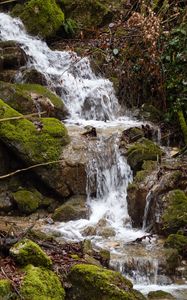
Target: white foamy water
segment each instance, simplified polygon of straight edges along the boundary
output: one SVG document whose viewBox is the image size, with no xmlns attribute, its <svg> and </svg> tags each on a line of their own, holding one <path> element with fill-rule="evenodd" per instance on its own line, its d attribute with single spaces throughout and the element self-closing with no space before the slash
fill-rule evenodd
<svg viewBox="0 0 187 300">
<path fill-rule="evenodd" d="M 92 227 L 95 229 L 95 233 L 87 232 L 87 237 L 94 241 L 98 245 L 107 248 L 113 253 L 118 253 L 126 251 L 123 246 L 146 234 L 144 230 L 137 230 L 132 228 L 127 206 L 127 188 L 129 183 L 132 182 L 132 173 L 126 161 L 125 157 L 121 156 L 118 144 L 118 128 L 120 127 L 124 129 L 136 126 L 141 126 L 142 123 L 127 116 L 120 116 L 120 106 L 114 92 L 113 85 L 109 80 L 98 77 L 91 71 L 89 59 L 85 57 L 81 58 L 76 53 L 69 51 L 53 51 L 48 47 L 46 43 L 37 38 L 27 34 L 22 23 L 19 19 L 15 19 L 4 13 L 0 13 L 0 40 L 6 41 L 11 40 L 17 41 L 28 56 L 28 68 L 34 68 L 43 74 L 46 78 L 48 83 L 48 87 L 59 95 L 64 101 L 68 109 L 70 116 L 67 122 L 72 125 L 77 123 L 77 126 L 93 125 L 98 128 L 107 128 L 106 133 L 102 138 L 98 139 L 95 149 L 89 148 L 92 157 L 87 166 L 87 202 L 90 212 L 89 218 L 55 225 L 55 230 L 61 231 L 62 236 L 69 240 L 80 240 L 85 239 L 85 230 Z M 161 286 L 155 285 L 157 282 L 157 260 L 147 262 L 154 281 L 152 283 L 143 268 L 145 263 L 136 262 L 139 267 L 131 270 L 133 274 L 132 278 L 136 284 L 136 288 L 146 293 L 150 290 L 159 289 L 170 291 L 174 293 L 178 289 L 182 289 L 179 285 Z M 103 227 L 112 231 L 113 235 L 104 238 L 99 230 Z M 124 268 L 124 261 L 118 263 L 118 268 L 121 272 L 126 274 L 127 272 Z M 145 212 L 145 220 L 147 219 L 148 203 Z M 144 229 L 146 228 L 146 221 L 144 222 Z M 142 271 L 146 276 L 142 278 Z M 181 287 L 185 289 L 186 285 Z"/>
</svg>

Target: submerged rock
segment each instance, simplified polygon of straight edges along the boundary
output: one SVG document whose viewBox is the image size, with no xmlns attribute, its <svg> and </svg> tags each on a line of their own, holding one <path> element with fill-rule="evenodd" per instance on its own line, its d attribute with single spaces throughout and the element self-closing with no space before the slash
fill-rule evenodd
<svg viewBox="0 0 187 300">
<path fill-rule="evenodd" d="M 141 298 L 133 289 L 132 283 L 121 275 L 120 273 L 102 268 L 97 266 L 89 265 L 79 264 L 72 267 L 68 276 L 68 278 L 72 285 L 71 289 L 67 292 L 67 299 L 84 300 L 92 299 L 93 300 L 127 300 L 138 300 L 145 299 L 141 293 Z"/>
<path fill-rule="evenodd" d="M 53 272 L 44 268 L 38 267 L 36 267 L 32 265 L 28 265 L 24 270 L 26 273 L 21 284 L 20 291 L 21 296 L 26 300 L 30 300 L 31 299 L 35 300 L 39 299 L 58 300 L 64 300 L 65 298 L 65 293 L 64 289 L 61 284 L 60 280 L 57 275 Z"/>
<path fill-rule="evenodd" d="M 82 219 L 80 218 L 84 219 L 86 218 L 88 214 L 88 210 L 86 206 L 86 200 L 84 196 L 75 196 L 71 198 L 67 201 L 67 202 L 56 209 L 52 217 L 55 221 L 67 222 L 68 221 Z"/>
<path fill-rule="evenodd" d="M 50 268 L 52 265 L 52 261 L 38 245 L 32 241 L 28 239 L 24 239 L 14 245 L 10 250 L 10 255 L 21 265 L 25 265 L 32 264 L 35 266 L 41 266 Z"/>
</svg>

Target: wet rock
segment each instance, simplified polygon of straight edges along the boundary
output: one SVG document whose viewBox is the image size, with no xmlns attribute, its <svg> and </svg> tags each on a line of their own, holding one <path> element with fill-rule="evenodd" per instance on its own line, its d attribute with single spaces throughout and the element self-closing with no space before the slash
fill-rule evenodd
<svg viewBox="0 0 187 300">
<path fill-rule="evenodd" d="M 14 82 L 16 77 L 17 71 L 18 70 L 2 70 L 4 71 L 0 72 L 0 81 L 2 81 L 12 83 Z"/>
<path fill-rule="evenodd" d="M 38 84 L 43 86 L 47 86 L 47 81 L 44 75 L 35 69 L 34 68 L 32 69 L 26 69 L 26 70 L 22 72 L 22 78 L 24 83 Z"/>
<path fill-rule="evenodd" d="M 162 151 L 159 146 L 158 146 L 154 143 L 151 141 L 147 139 L 142 139 L 142 140 L 132 145 L 130 145 L 127 151 L 127 160 L 134 172 L 135 171 L 141 170 L 142 165 L 144 160 L 151 160 L 155 161 L 159 158 L 158 157 L 162 155 Z"/>
<path fill-rule="evenodd" d="M 20 287 L 20 294 L 23 299 L 43 299 L 64 300 L 65 298 L 65 293 L 64 289 L 61 284 L 60 280 L 57 275 L 53 272 L 45 268 L 37 267 L 36 267 L 32 265 L 28 265 L 24 270 L 25 274 Z"/>
<path fill-rule="evenodd" d="M 87 254 L 84 255 L 84 259 L 88 264 L 97 265 L 95 266 L 101 267 L 101 263 L 96 259 L 94 257 L 90 256 Z"/>
<path fill-rule="evenodd" d="M 21 265 L 25 265 L 32 264 L 35 266 L 41 266 L 50 268 L 52 265 L 52 261 L 38 245 L 32 241 L 28 239 L 24 239 L 14 245 L 10 250 L 10 254 L 16 261 L 18 263 Z"/>
<path fill-rule="evenodd" d="M 143 137 L 144 137 L 144 133 L 142 129 L 138 127 L 134 127 L 127 129 L 122 132 L 120 144 L 122 147 L 124 142 L 124 145 L 128 144 L 126 143 L 131 143 L 135 142 L 139 139 Z"/>
<path fill-rule="evenodd" d="M 57 118 L 62 119 L 67 116 L 67 111 L 64 105 L 62 100 L 58 96 L 51 92 L 46 88 L 37 84 L 13 84 L 2 82 L 0 82 L 0 98 L 13 108 L 19 112 L 25 114 L 38 113 L 42 111 L 46 111 L 46 114 L 44 116 L 48 115 L 52 117 L 56 117 Z M 48 106 L 49 100 L 52 106 L 50 110 L 49 104 Z"/>
<path fill-rule="evenodd" d="M 103 227 L 105 228 L 101 228 L 97 229 L 97 235 L 99 235 L 103 237 L 104 238 L 106 238 L 111 237 L 116 235 L 116 234 L 115 230 L 111 227 Z"/>
<path fill-rule="evenodd" d="M 0 44 L 0 54 L 1 52 L 0 60 L 0 64 L 1 70 L 13 69 L 17 69 L 21 66 L 25 65 L 27 62 L 27 58 L 25 53 L 17 43 L 13 41 L 4 41 L 6 42 L 1 41 Z"/>
<path fill-rule="evenodd" d="M 94 252 L 92 245 L 91 240 L 86 239 L 86 241 L 85 239 L 82 243 L 82 252 L 85 256 L 86 254 L 91 256 L 95 253 Z"/>
<path fill-rule="evenodd" d="M 58 221 L 65 222 L 73 220 L 83 219 L 87 218 L 88 212 L 88 210 L 86 206 L 86 200 L 84 196 L 75 196 L 71 198 L 66 202 L 66 203 L 57 208 L 52 216 L 53 220 Z"/>
<path fill-rule="evenodd" d="M 96 233 L 97 231 L 95 226 L 88 226 L 81 232 L 83 236 L 92 236 L 96 235 Z"/>
<path fill-rule="evenodd" d="M 172 300 L 173 298 L 173 300 L 176 298 L 174 297 L 169 293 L 161 290 L 159 290 L 157 291 L 149 292 L 148 297 L 149 300 Z"/>
<path fill-rule="evenodd" d="M 78 264 L 72 267 L 68 276 L 68 278 L 72 285 L 72 287 L 67 293 L 67 299 L 84 300 L 90 299 L 95 300 L 102 299 L 111 300 L 109 299 L 121 300 L 125 299 L 134 300 L 141 300 L 140 296 L 136 294 L 132 287 L 132 283 L 121 275 L 120 273 L 109 270 L 104 269 L 97 266 L 91 265 Z"/>
</svg>

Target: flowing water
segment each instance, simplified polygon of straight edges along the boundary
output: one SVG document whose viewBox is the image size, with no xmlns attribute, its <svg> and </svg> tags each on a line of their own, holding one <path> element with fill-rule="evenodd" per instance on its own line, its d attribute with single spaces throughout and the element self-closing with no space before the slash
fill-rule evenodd
<svg viewBox="0 0 187 300">
<path fill-rule="evenodd" d="M 69 51 L 53 51 L 48 47 L 46 43 L 35 37 L 32 37 L 27 34 L 22 23 L 19 19 L 14 19 L 5 13 L 0 13 L 0 40 L 6 41 L 11 40 L 17 41 L 28 56 L 27 68 L 34 68 L 43 74 L 46 78 L 48 83 L 48 87 L 59 95 L 64 101 L 69 112 L 69 117 L 66 121 L 66 126 L 70 129 L 72 125 L 82 127 L 89 124 L 94 126 L 102 132 L 98 137 L 96 143 L 88 145 L 88 151 L 91 158 L 87 166 L 87 203 L 90 213 L 89 219 L 82 219 L 59 224 L 56 229 L 60 232 L 64 238 L 71 240 L 80 240 L 85 238 L 85 230 L 91 227 L 95 228 L 94 233 L 87 233 L 88 238 L 92 240 L 95 245 L 104 247 L 111 251 L 111 265 L 133 280 L 136 288 L 146 292 L 151 285 L 153 285 L 152 290 L 157 289 L 172 289 L 172 286 L 165 282 L 164 288 L 157 285 L 162 283 L 158 280 L 159 254 L 156 254 L 153 258 L 154 241 L 145 241 L 145 245 L 141 248 L 145 250 L 139 254 L 131 242 L 146 234 L 145 231 L 149 200 L 145 211 L 144 222 L 144 226 L 142 230 L 136 230 L 132 228 L 131 220 L 128 214 L 127 201 L 126 202 L 128 185 L 132 180 L 132 172 L 125 158 L 120 154 L 119 145 L 119 133 L 124 129 L 135 126 L 141 126 L 142 123 L 123 114 L 115 94 L 112 83 L 108 80 L 98 77 L 92 72 L 88 58 L 79 58 L 76 53 Z M 99 233 L 98 224 L 111 232 L 111 236 L 105 238 Z M 21 71 L 17 78 L 22 81 Z"/>
</svg>

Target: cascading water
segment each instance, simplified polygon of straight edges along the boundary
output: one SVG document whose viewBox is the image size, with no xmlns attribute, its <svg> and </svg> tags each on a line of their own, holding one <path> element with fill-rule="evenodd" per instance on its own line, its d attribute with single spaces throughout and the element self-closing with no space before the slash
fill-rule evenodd
<svg viewBox="0 0 187 300">
<path fill-rule="evenodd" d="M 132 173 L 124 157 L 121 156 L 118 143 L 118 132 L 126 128 L 134 126 L 141 126 L 141 123 L 125 116 L 120 117 L 120 107 L 116 98 L 112 84 L 109 80 L 97 77 L 91 70 L 88 58 L 79 58 L 76 53 L 69 51 L 54 51 L 50 50 L 46 43 L 34 37 L 29 36 L 26 32 L 22 23 L 19 19 L 14 19 L 5 13 L 0 13 L 0 40 L 6 41 L 11 40 L 17 41 L 28 56 L 28 68 L 34 68 L 40 72 L 46 77 L 49 88 L 60 95 L 69 110 L 70 118 L 67 123 L 91 124 L 96 127 L 104 129 L 103 134 L 104 137 L 98 137 L 94 150 L 91 142 L 88 151 L 93 155 L 87 166 L 87 191 L 88 197 L 87 201 L 90 212 L 89 218 L 60 224 L 58 228 L 64 238 L 75 240 L 85 239 L 84 230 L 90 226 L 95 226 L 95 234 L 89 236 L 95 243 L 111 250 L 114 256 L 110 263 L 122 272 L 130 276 L 134 283 L 143 284 L 157 283 L 157 277 L 158 263 L 157 259 L 146 258 L 146 255 L 132 260 L 127 259 L 126 250 L 128 243 L 145 234 L 142 230 L 133 230 L 127 208 L 127 189 L 128 185 L 132 180 Z M 112 228 L 113 236 L 104 239 L 99 233 L 97 225 L 103 223 L 105 227 Z M 138 256 L 131 253 L 133 246 L 129 246 L 131 255 Z M 130 270 L 129 263 L 134 265 Z M 143 290 L 142 285 L 136 288 Z M 141 280 L 143 272 L 145 277 Z M 149 281 L 151 276 L 154 281 Z M 21 74 L 17 78 L 22 79 Z M 147 214 L 145 210 L 145 219 Z M 143 225 L 146 226 L 146 220 Z"/>
</svg>

